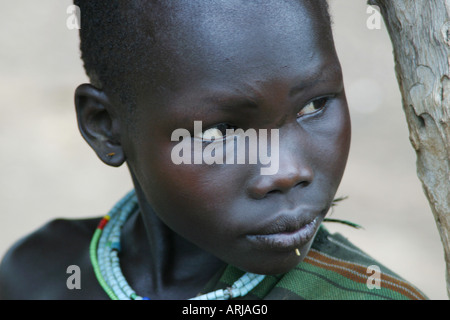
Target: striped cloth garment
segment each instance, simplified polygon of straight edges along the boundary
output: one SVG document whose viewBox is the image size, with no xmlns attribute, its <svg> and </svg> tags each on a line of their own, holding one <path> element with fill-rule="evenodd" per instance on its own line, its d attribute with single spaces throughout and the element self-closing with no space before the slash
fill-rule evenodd
<svg viewBox="0 0 450 320">
<path fill-rule="evenodd" d="M 247 295 L 238 299 L 255 300 L 259 299 L 270 300 L 297 300 L 301 299 L 316 300 L 424 300 L 428 298 L 416 288 L 357 248 L 340 234 L 330 234 L 325 227 L 321 226 L 318 231 L 311 248 L 304 260 L 292 270 L 285 274 L 272 276 L 266 276 L 264 280 Z M 227 287 L 236 281 L 245 272 L 229 265 L 212 279 L 202 292 L 207 292 Z"/>
</svg>

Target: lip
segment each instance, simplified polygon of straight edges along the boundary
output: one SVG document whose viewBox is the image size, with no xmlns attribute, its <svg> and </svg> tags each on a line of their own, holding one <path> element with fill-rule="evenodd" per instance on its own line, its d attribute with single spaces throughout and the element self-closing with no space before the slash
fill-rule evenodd
<svg viewBox="0 0 450 320">
<path fill-rule="evenodd" d="M 317 217 L 308 220 L 304 218 L 292 216 L 282 216 L 255 233 L 247 235 L 248 240 L 259 249 L 282 251 L 291 251 L 301 247 L 311 240 L 314 236 L 318 225 L 319 218 Z"/>
</svg>

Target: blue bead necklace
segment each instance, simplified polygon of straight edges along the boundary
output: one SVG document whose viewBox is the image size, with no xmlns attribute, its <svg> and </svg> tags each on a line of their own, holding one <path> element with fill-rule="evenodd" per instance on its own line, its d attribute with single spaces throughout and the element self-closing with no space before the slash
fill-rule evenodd
<svg viewBox="0 0 450 320">
<path fill-rule="evenodd" d="M 102 287 L 111 299 L 116 300 L 149 300 L 149 298 L 138 295 L 130 286 L 123 275 L 120 267 L 119 254 L 121 249 L 120 242 L 121 229 L 124 224 L 132 212 L 136 210 L 139 205 L 134 190 L 130 192 L 115 205 L 107 215 L 102 218 L 94 233 L 90 246 L 90 256 L 96 277 Z M 266 276 L 250 273 L 246 273 L 229 287 L 195 297 L 189 300 L 226 300 L 237 297 L 244 296 L 259 284 Z"/>
</svg>

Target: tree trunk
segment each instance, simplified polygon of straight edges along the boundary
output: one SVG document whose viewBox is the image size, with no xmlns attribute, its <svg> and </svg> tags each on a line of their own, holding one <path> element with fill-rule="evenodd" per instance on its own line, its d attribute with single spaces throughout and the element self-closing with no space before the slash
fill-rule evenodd
<svg viewBox="0 0 450 320">
<path fill-rule="evenodd" d="M 447 282 L 447 293 L 450 298 L 450 54 L 450 0 L 369 0 L 369 5 L 376 5 L 380 8 L 393 45 L 397 77 L 402 96 L 404 111 L 406 115 L 412 145 L 417 155 L 417 172 L 435 219 L 443 245 L 447 270 L 446 276 Z M 424 271 L 424 276 L 428 276 Z"/>
</svg>

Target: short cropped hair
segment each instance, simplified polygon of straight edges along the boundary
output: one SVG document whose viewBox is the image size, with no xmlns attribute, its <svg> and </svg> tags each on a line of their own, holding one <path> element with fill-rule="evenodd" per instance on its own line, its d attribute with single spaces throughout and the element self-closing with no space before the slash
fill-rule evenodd
<svg viewBox="0 0 450 320">
<path fill-rule="evenodd" d="M 158 37 L 158 23 L 156 14 L 151 28 L 141 32 L 141 20 L 138 12 L 158 4 L 160 0 L 134 0 L 130 1 L 116 0 L 74 0 L 74 4 L 80 8 L 81 16 L 81 27 L 79 31 L 81 58 L 83 62 L 85 71 L 92 85 L 100 89 L 105 89 L 114 94 L 119 103 L 126 107 L 128 111 L 133 111 L 136 103 L 135 84 L 131 85 L 133 75 L 138 74 L 143 65 L 151 64 L 152 70 L 161 68 L 161 64 L 148 57 L 137 56 L 138 52 L 146 52 L 146 56 L 159 56 L 150 50 L 158 50 L 156 44 Z M 320 3 L 320 8 L 328 24 L 326 28 L 331 28 L 331 19 L 329 13 L 327 0 L 309 0 Z"/>
</svg>

